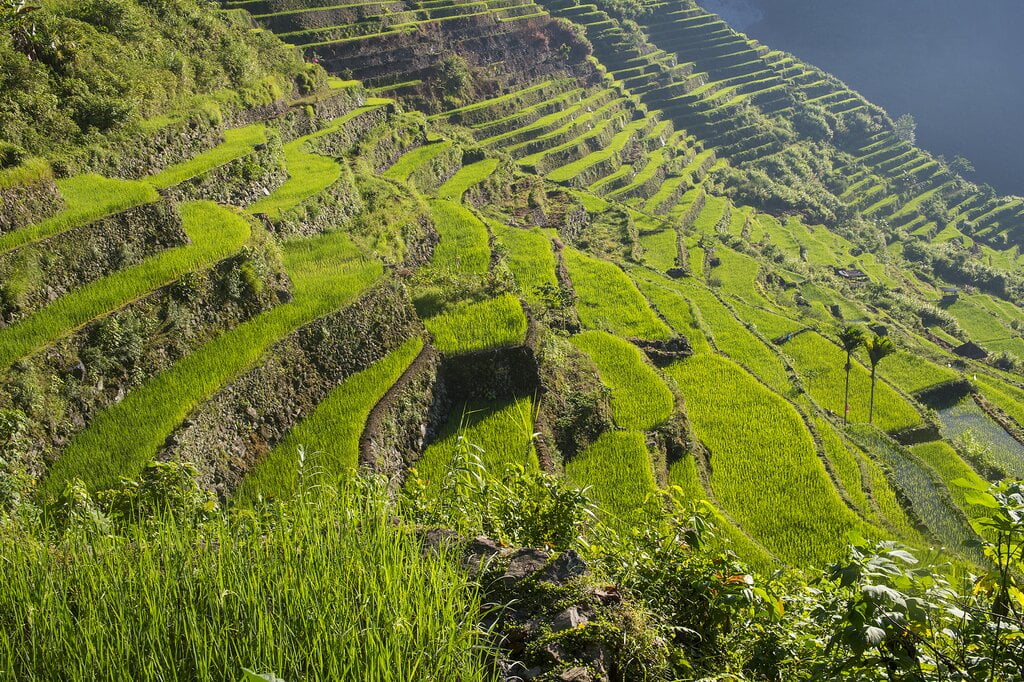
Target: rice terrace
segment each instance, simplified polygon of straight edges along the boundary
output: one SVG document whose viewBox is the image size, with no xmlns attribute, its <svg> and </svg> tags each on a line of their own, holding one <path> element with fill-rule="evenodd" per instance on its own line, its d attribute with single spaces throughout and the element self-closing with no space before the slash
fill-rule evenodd
<svg viewBox="0 0 1024 682">
<path fill-rule="evenodd" d="M 1024 681 L 1024 199 L 976 181 L 969 158 L 947 159 L 917 145 L 913 115 L 883 110 L 827 72 L 740 32 L 693 0 L 0 0 L 0 680 L 307 681 Z"/>
</svg>

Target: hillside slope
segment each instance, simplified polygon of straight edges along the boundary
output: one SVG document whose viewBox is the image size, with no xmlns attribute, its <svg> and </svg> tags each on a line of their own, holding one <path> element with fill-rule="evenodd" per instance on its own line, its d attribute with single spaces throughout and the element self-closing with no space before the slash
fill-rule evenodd
<svg viewBox="0 0 1024 682">
<path fill-rule="evenodd" d="M 2 96 L 0 135 L 18 147 L 0 172 L 0 401 L 4 422 L 0 509 L 28 502 L 50 510 L 147 474 L 153 461 L 187 463 L 210 498 L 240 510 L 304 492 L 309 470 L 331 483 L 375 472 L 424 505 L 475 489 L 462 478 L 476 457 L 494 477 L 546 474 L 584 491 L 608 529 L 656 529 L 672 504 L 706 508 L 740 557 L 762 570 L 820 567 L 846 556 L 850 537 L 932 547 L 960 566 L 982 566 L 972 504 L 955 481 L 1024 477 L 1023 198 L 989 196 L 926 152 L 900 140 L 889 117 L 833 77 L 743 36 L 689 0 L 623 6 L 551 0 L 421 1 L 229 0 L 220 11 L 192 2 L 120 2 L 40 9 L 42 25 L 82 32 L 69 72 L 4 35 L 0 54 L 24 67 L 23 81 Z M 34 125 L 31 107 L 77 87 L 124 104 L 124 119 L 95 127 L 72 96 Z M 876 367 L 863 346 L 845 354 L 838 334 L 851 325 L 895 345 Z M 159 68 L 185 39 L 197 46 L 173 80 Z M 97 65 L 109 61 L 107 76 L 119 89 L 101 95 Z M 157 46 L 151 59 L 130 59 L 148 41 Z M 139 30 L 106 25 L 116 15 Z M 91 73 L 80 86 L 74 68 Z"/>
</svg>

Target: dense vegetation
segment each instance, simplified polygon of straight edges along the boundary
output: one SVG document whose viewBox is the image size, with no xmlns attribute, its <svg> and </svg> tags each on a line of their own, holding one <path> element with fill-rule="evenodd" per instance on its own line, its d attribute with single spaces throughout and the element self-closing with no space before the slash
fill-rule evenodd
<svg viewBox="0 0 1024 682">
<path fill-rule="evenodd" d="M 0 679 L 510 679 L 990 680 L 1021 677 L 1021 514 L 1024 471 L 1024 312 L 1021 307 L 1024 202 L 962 179 L 963 168 L 914 147 L 912 120 L 895 120 L 826 73 L 749 39 L 691 1 L 576 3 L 572 0 L 331 4 L 296 0 L 23 2 L 0 4 L 0 57 L 8 64 L 0 108 Z"/>
</svg>

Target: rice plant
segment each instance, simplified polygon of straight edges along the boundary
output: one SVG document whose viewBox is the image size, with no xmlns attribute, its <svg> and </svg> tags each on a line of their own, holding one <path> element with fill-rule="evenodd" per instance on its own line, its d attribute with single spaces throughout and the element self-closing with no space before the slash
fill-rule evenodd
<svg viewBox="0 0 1024 682">
<path fill-rule="evenodd" d="M 385 178 L 406 182 L 414 170 L 452 146 L 451 142 L 446 140 L 426 143 L 419 146 L 404 154 L 382 174 Z"/>
<path fill-rule="evenodd" d="M 969 547 L 976 537 L 962 512 L 957 508 L 946 486 L 935 470 L 908 450 L 900 446 L 873 427 L 863 424 L 849 426 L 848 431 L 860 446 L 871 452 L 886 467 L 895 488 L 899 490 L 934 538 L 951 550 L 958 551 L 977 558 L 975 549 Z"/>
<path fill-rule="evenodd" d="M 711 450 L 711 484 L 717 499 L 745 530 L 785 561 L 799 565 L 821 564 L 839 556 L 845 549 L 844 533 L 865 526 L 843 503 L 818 457 L 813 439 L 796 410 L 729 360 L 713 355 L 700 355 L 672 365 L 667 371 L 677 382 L 687 402 L 689 416 L 698 436 Z"/>
<path fill-rule="evenodd" d="M 619 336 L 649 339 L 666 339 L 671 337 L 671 331 L 653 312 L 646 301 L 629 278 L 614 264 L 600 260 L 569 247 L 563 254 L 577 297 L 577 311 L 584 326 L 591 329 L 603 329 Z"/>
<path fill-rule="evenodd" d="M 597 367 L 602 381 L 611 389 L 611 406 L 616 423 L 623 428 L 642 431 L 651 429 L 662 423 L 670 417 L 674 408 L 674 396 L 655 371 L 646 361 L 642 353 L 636 346 L 603 331 L 586 331 L 571 338 L 572 343 L 587 354 Z"/>
<path fill-rule="evenodd" d="M 900 350 L 885 360 L 879 367 L 879 376 L 892 383 L 908 393 L 916 393 L 939 384 L 958 379 L 961 374 L 950 367 L 936 363 L 924 357 L 919 353 Z"/>
<path fill-rule="evenodd" d="M 306 147 L 311 136 L 305 136 L 289 143 L 284 146 L 283 152 L 289 177 L 286 181 L 269 195 L 248 206 L 247 211 L 252 214 L 263 213 L 273 219 L 279 218 L 281 214 L 298 206 L 307 200 L 323 192 L 341 177 L 342 169 L 338 162 L 325 156 L 308 151 Z"/>
<path fill-rule="evenodd" d="M 699 321 L 699 312 L 689 299 L 685 298 L 669 279 L 639 268 L 634 268 L 629 272 L 644 295 L 658 310 L 674 331 L 688 339 L 695 353 L 707 352 L 711 350 L 707 337 Z"/>
<path fill-rule="evenodd" d="M 141 296 L 176 280 L 183 274 L 206 267 L 237 252 L 250 237 L 250 226 L 247 220 L 230 209 L 202 201 L 182 204 L 179 208 L 184 229 L 192 243 L 163 251 L 134 266 L 120 270 L 73 290 L 15 325 L 0 329 L 0 368 L 5 368 L 18 359 L 45 346 L 97 317 L 110 312 Z"/>
<path fill-rule="evenodd" d="M 169 188 L 251 153 L 256 146 L 267 142 L 267 129 L 264 124 L 258 123 L 244 127 L 226 130 L 224 136 L 224 142 L 183 162 L 170 166 L 159 172 L 146 178 L 147 183 L 159 189 Z"/>
<path fill-rule="evenodd" d="M 410 483 L 424 486 L 428 492 L 439 490 L 452 468 L 464 459 L 463 449 L 468 448 L 491 475 L 499 477 L 513 466 L 535 471 L 540 468 L 533 442 L 533 404 L 529 397 L 520 398 L 491 401 L 480 401 L 460 404 L 452 409 L 450 418 L 435 440 L 428 446 L 414 468 Z"/>
<path fill-rule="evenodd" d="M 615 135 L 607 145 L 603 146 L 597 151 L 591 153 L 577 160 L 562 166 L 548 173 L 547 178 L 554 182 L 567 182 L 595 164 L 603 162 L 621 151 L 623 147 L 648 125 L 647 119 L 639 119 L 629 124 Z"/>
<path fill-rule="evenodd" d="M 839 415 L 843 414 L 844 376 L 845 355 L 840 348 L 815 332 L 806 332 L 796 336 L 782 346 L 782 351 L 791 358 L 802 376 L 811 395 L 821 406 Z M 883 430 L 892 432 L 922 423 L 922 417 L 913 406 L 885 383 L 879 383 L 876 390 L 875 405 L 875 421 Z M 854 361 L 851 376 L 851 406 L 849 419 L 852 423 L 868 421 L 870 375 L 861 363 Z"/>
<path fill-rule="evenodd" d="M 448 200 L 432 200 L 430 204 L 431 214 L 440 237 L 440 241 L 435 249 L 431 267 L 447 269 L 457 272 L 481 274 L 487 272 L 490 266 L 491 254 L 487 228 L 473 213 L 459 203 Z"/>
<path fill-rule="evenodd" d="M 912 446 L 910 450 L 936 471 L 945 483 L 954 501 L 970 518 L 987 516 L 988 512 L 985 508 L 972 504 L 966 498 L 967 489 L 955 483 L 963 478 L 976 489 L 985 489 L 989 485 L 959 454 L 951 445 L 944 441 L 935 441 Z"/>
<path fill-rule="evenodd" d="M 425 320 L 425 325 L 433 336 L 434 344 L 442 353 L 451 354 L 464 353 L 493 347 L 517 345 L 524 342 L 527 329 L 527 321 L 519 300 L 511 294 L 504 294 L 498 297 L 480 302 L 459 302 L 440 314 Z"/>
<path fill-rule="evenodd" d="M 648 509 L 659 504 L 659 494 L 643 433 L 631 431 L 609 431 L 604 433 L 584 451 L 566 463 L 565 474 L 570 483 L 585 490 L 607 520 L 627 526 L 645 517 Z"/>
<path fill-rule="evenodd" d="M 677 233 L 672 229 L 665 229 L 660 231 L 640 236 L 640 241 L 644 248 L 644 261 L 652 267 L 663 272 L 675 266 L 678 252 L 677 243 Z"/>
<path fill-rule="evenodd" d="M 35 224 L 14 230 L 0 235 L 0 254 L 28 244 L 55 236 L 73 228 L 84 225 L 143 204 L 157 202 L 161 195 L 146 182 L 111 179 L 93 174 L 86 174 L 58 180 L 57 185 L 64 200 L 64 208 L 48 218 Z"/>
<path fill-rule="evenodd" d="M 467 190 L 471 187 L 482 182 L 497 169 L 499 163 L 497 159 L 488 158 L 463 167 L 459 170 L 437 190 L 437 196 L 442 199 L 459 201 Z"/>
<path fill-rule="evenodd" d="M 257 361 L 268 348 L 298 328 L 348 304 L 383 275 L 381 263 L 362 258 L 348 236 L 341 232 L 331 232 L 314 239 L 290 241 L 284 252 L 284 263 L 294 285 L 294 299 L 241 324 L 208 342 L 165 371 L 153 377 L 134 390 L 122 401 L 98 413 L 88 428 L 77 435 L 53 465 L 40 486 L 43 496 L 52 498 L 61 492 L 68 481 L 80 477 L 91 490 L 108 487 L 124 476 L 133 477 L 154 456 L 158 448 L 185 416 L 222 386 Z"/>
<path fill-rule="evenodd" d="M 370 367 L 347 378 L 322 401 L 313 412 L 295 426 L 273 450 L 261 459 L 247 476 L 234 496 L 237 501 L 252 502 L 259 497 L 286 499 L 299 491 L 301 472 L 295 465 L 300 452 L 305 453 L 308 467 L 329 482 L 340 480 L 357 469 L 359 462 L 359 443 L 368 414 L 415 358 L 423 347 L 423 340 L 417 337 L 409 340 Z"/>
<path fill-rule="evenodd" d="M 389 682 L 412 680 L 492 680 L 477 593 L 448 550 L 426 553 L 411 526 L 397 522 L 384 482 L 323 486 L 257 513 L 214 513 L 195 523 L 168 517 L 99 533 L 87 525 L 58 535 L 35 521 L 10 518 L 0 535 L 3 587 L 0 591 L 0 669 L 4 677 L 25 681 L 152 680 L 187 682 L 246 679 L 243 669 L 285 680 L 337 680 Z"/>
<path fill-rule="evenodd" d="M 534 305 L 540 306 L 544 303 L 537 293 L 539 288 L 559 286 L 555 271 L 556 264 L 550 240 L 537 227 L 530 230 L 508 226 L 494 221 L 488 221 L 488 225 L 507 255 L 507 262 L 521 294 L 526 301 Z"/>
</svg>

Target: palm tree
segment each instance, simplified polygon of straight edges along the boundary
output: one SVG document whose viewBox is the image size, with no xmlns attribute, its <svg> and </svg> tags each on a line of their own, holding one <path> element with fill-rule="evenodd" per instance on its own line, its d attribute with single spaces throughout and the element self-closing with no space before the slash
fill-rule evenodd
<svg viewBox="0 0 1024 682">
<path fill-rule="evenodd" d="M 869 425 L 873 420 L 873 409 L 875 392 L 876 374 L 877 365 L 886 357 L 896 352 L 895 345 L 889 337 L 875 334 L 874 337 L 866 339 L 864 343 L 868 354 L 871 367 L 871 387 L 869 407 Z"/>
<path fill-rule="evenodd" d="M 852 355 L 858 348 L 864 344 L 865 338 L 864 332 L 861 328 L 854 326 L 848 326 L 841 330 L 838 337 L 841 347 L 846 353 L 845 376 L 844 424 L 848 423 L 850 380 L 850 373 L 852 369 Z"/>
</svg>

